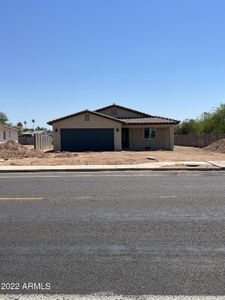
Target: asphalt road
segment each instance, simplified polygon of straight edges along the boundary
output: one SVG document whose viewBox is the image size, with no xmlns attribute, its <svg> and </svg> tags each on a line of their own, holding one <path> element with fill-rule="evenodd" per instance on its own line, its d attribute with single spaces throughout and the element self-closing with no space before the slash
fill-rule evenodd
<svg viewBox="0 0 225 300">
<path fill-rule="evenodd" d="M 52 289 L 40 292 L 81 294 L 108 293 L 134 295 L 225 295 L 225 173 L 221 172 L 175 172 L 141 173 L 86 173 L 0 174 L 0 283 L 20 283 L 20 290 L 1 290 L 0 293 L 21 293 L 22 284 L 32 282 L 45 284 L 50 283 Z"/>
</svg>

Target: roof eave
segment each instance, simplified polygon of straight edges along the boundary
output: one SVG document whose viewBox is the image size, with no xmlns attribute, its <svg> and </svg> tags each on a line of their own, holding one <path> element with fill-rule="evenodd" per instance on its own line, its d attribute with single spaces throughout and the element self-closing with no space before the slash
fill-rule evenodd
<svg viewBox="0 0 225 300">
<path fill-rule="evenodd" d="M 101 117 L 115 121 L 119 123 L 124 123 L 122 124 L 126 123 L 122 120 L 109 116 L 105 115 L 95 111 L 85 110 L 74 114 L 73 114 L 60 118 L 47 122 L 48 125 L 52 125 L 57 122 L 73 117 L 74 117 L 81 114 L 86 113 L 90 113 L 98 116 Z"/>
<path fill-rule="evenodd" d="M 0 128 L 4 128 L 13 130 L 17 131 L 20 130 L 16 127 L 8 126 L 9 125 L 0 124 Z"/>
<path fill-rule="evenodd" d="M 176 123 L 168 123 L 170 122 L 166 123 L 159 122 L 155 123 L 126 123 L 126 125 L 153 125 L 151 126 L 156 125 L 177 125 L 181 122 L 179 121 Z"/>
</svg>

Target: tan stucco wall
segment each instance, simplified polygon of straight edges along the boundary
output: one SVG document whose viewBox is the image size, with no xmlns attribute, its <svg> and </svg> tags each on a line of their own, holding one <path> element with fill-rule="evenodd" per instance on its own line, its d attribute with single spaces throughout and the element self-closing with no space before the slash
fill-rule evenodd
<svg viewBox="0 0 225 300">
<path fill-rule="evenodd" d="M 18 142 L 18 134 L 17 130 L 8 128 L 0 128 L 0 143 L 5 142 L 9 140 L 12 140 Z M 3 134 L 4 130 L 6 134 L 6 139 L 3 139 Z"/>
<path fill-rule="evenodd" d="M 172 126 L 170 126 L 170 150 L 174 150 L 174 125 Z"/>
<path fill-rule="evenodd" d="M 116 121 L 101 117 L 90 113 L 90 121 L 85 121 L 84 118 L 84 113 L 79 115 L 56 122 L 53 125 L 53 139 L 54 151 L 60 151 L 61 149 L 61 138 L 60 133 L 61 129 L 68 128 L 113 128 L 114 130 L 114 150 L 118 151 L 122 149 L 121 142 L 121 123 Z M 116 130 L 119 129 L 119 131 Z M 57 128 L 57 133 L 56 131 Z"/>
<path fill-rule="evenodd" d="M 146 148 L 148 148 L 154 150 L 160 149 L 167 150 L 173 150 L 173 126 L 165 127 L 150 126 L 148 127 L 156 128 L 156 135 L 155 139 L 145 139 L 144 136 L 144 128 L 149 126 L 142 126 L 144 127 L 129 128 L 129 149 L 132 150 L 146 150 Z"/>
<path fill-rule="evenodd" d="M 112 113 L 112 110 L 116 110 L 117 111 L 117 115 L 115 115 L 116 118 L 121 118 L 138 117 L 143 117 L 143 115 L 138 113 L 133 112 L 128 110 L 122 109 L 115 106 L 115 108 L 113 105 L 113 107 L 106 109 L 100 111 L 100 113 L 105 114 L 110 116 L 114 116 Z"/>
</svg>

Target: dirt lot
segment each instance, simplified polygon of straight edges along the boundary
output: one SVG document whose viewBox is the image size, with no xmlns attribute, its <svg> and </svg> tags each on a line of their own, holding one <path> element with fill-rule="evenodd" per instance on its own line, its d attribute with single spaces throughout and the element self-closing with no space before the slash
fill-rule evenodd
<svg viewBox="0 0 225 300">
<path fill-rule="evenodd" d="M 59 165 L 89 165 L 112 164 L 126 164 L 147 163 L 165 161 L 197 161 L 220 160 L 225 160 L 225 153 L 212 152 L 201 149 L 190 147 L 184 147 L 176 146 L 174 151 L 147 151 L 135 152 L 131 151 L 113 152 L 98 152 L 76 153 L 71 153 L 67 152 L 63 153 L 56 153 L 49 151 L 42 153 L 43 157 L 36 157 L 15 159 L 1 160 L 0 165 Z M 150 156 L 156 159 L 154 160 L 149 160 L 148 158 Z"/>
</svg>

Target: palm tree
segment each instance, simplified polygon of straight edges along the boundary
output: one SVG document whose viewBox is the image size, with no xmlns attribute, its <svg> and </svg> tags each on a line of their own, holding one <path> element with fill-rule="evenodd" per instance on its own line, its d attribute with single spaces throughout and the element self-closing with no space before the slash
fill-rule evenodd
<svg viewBox="0 0 225 300">
<path fill-rule="evenodd" d="M 22 122 L 18 122 L 17 124 L 18 130 L 18 134 L 21 135 L 23 126 L 23 123 Z"/>
<path fill-rule="evenodd" d="M 22 128 L 23 126 L 22 122 L 18 122 L 17 125 L 17 127 Z"/>
<path fill-rule="evenodd" d="M 33 131 L 34 129 L 34 127 L 35 119 L 32 119 L 33 127 Z"/>
<path fill-rule="evenodd" d="M 26 127 L 27 122 L 26 121 L 22 122 L 24 123 L 26 129 Z"/>
</svg>

